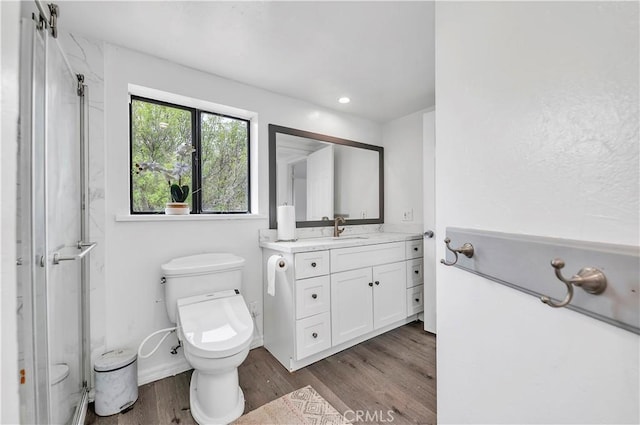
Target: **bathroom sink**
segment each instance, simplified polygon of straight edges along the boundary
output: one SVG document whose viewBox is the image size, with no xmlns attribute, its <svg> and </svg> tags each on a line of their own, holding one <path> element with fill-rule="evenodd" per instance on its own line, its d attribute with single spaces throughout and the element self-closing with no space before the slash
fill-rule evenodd
<svg viewBox="0 0 640 425">
<path fill-rule="evenodd" d="M 344 240 L 361 239 L 368 239 L 368 237 L 366 236 L 342 236 L 340 237 L 333 237 L 330 239 L 337 240 Z"/>
</svg>

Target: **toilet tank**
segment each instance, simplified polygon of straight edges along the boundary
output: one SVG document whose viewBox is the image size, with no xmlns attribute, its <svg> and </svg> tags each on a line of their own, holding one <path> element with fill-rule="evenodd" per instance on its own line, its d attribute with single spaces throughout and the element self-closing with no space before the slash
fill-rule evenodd
<svg viewBox="0 0 640 425">
<path fill-rule="evenodd" d="M 232 289 L 241 289 L 242 281 L 242 269 L 245 262 L 244 258 L 228 253 L 208 253 L 172 259 L 161 266 L 162 273 L 164 280 L 165 302 L 170 321 L 176 323 L 177 300 L 182 298 Z"/>
</svg>

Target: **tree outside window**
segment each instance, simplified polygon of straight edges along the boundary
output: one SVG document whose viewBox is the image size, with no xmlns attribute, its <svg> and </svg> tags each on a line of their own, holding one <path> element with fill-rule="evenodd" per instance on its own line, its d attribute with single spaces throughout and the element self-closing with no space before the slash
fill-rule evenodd
<svg viewBox="0 0 640 425">
<path fill-rule="evenodd" d="M 165 204 L 172 201 L 171 185 L 188 186 L 190 190 L 186 201 L 191 207 L 191 214 L 210 213 L 246 213 L 250 211 L 249 198 L 249 121 L 243 119 L 140 97 L 132 96 L 130 110 L 131 182 L 131 214 L 159 214 L 164 212 Z"/>
</svg>

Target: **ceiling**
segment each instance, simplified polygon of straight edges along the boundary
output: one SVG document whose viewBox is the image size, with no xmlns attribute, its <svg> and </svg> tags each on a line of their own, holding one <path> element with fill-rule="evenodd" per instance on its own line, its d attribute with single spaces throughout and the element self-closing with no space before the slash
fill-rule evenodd
<svg viewBox="0 0 640 425">
<path fill-rule="evenodd" d="M 434 3 L 425 1 L 352 2 L 298 1 L 293 2 L 251 1 L 230 2 L 216 1 L 168 1 L 160 2 L 138 1 L 67 1 L 60 3 L 59 26 L 64 31 L 74 32 L 143 52 L 213 74 L 379 122 L 384 123 L 435 104 Z M 351 97 L 351 103 L 343 105 L 336 101 L 341 96 Z"/>
</svg>

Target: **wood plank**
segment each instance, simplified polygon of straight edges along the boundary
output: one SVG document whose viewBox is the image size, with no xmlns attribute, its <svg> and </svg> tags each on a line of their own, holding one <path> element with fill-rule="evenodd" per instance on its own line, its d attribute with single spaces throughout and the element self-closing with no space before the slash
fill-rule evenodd
<svg viewBox="0 0 640 425">
<path fill-rule="evenodd" d="M 95 414 L 95 410 L 94 403 L 91 403 L 88 408 L 87 414 L 85 420 L 85 424 L 90 425 L 98 424 L 101 425 L 118 425 L 118 415 L 114 415 L 105 417 L 100 417 Z"/>
<path fill-rule="evenodd" d="M 239 369 L 239 380 L 245 396 L 245 414 L 281 396 L 309 384 L 341 413 L 348 412 L 348 418 L 358 424 L 391 422 L 395 425 L 436 423 L 436 336 L 423 331 L 421 322 L 406 325 L 352 347 L 295 372 L 290 373 L 263 347 L 252 350 Z M 192 371 L 141 386 L 139 399 L 131 411 L 109 417 L 97 417 L 92 411 L 88 412 L 86 424 L 105 425 L 149 424 L 186 425 L 195 424 L 189 410 L 189 382 Z M 388 410 L 392 412 L 393 422 L 387 414 Z M 356 422 L 355 414 L 361 415 Z"/>
<path fill-rule="evenodd" d="M 152 424 L 160 423 L 157 412 L 158 412 L 158 403 L 156 391 L 156 382 L 155 382 L 139 387 L 139 394 L 138 399 L 131 409 L 118 415 L 118 425 L 129 425 Z"/>
<path fill-rule="evenodd" d="M 189 387 L 191 371 L 177 375 L 168 379 L 163 379 L 155 382 L 156 395 L 157 399 L 157 408 L 158 424 L 164 424 L 197 425 L 190 412 L 189 395 Z"/>
</svg>

